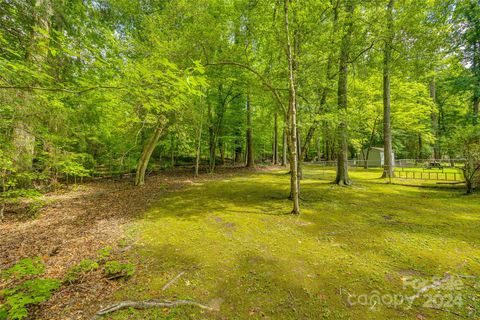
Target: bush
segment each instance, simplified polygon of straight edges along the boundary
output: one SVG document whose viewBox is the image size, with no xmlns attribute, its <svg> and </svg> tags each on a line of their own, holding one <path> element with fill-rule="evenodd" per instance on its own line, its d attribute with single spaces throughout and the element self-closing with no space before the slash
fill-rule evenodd
<svg viewBox="0 0 480 320">
<path fill-rule="evenodd" d="M 109 279 L 126 278 L 130 277 L 134 274 L 135 270 L 135 268 L 133 264 L 127 263 L 121 263 L 117 261 L 110 261 L 105 264 L 104 268 L 104 272 L 107 278 Z"/>
<path fill-rule="evenodd" d="M 74 283 L 76 281 L 82 276 L 89 272 L 93 271 L 99 268 L 98 262 L 88 259 L 82 261 L 77 265 L 67 271 L 64 281 L 70 284 Z"/>
<path fill-rule="evenodd" d="M 469 126 L 457 130 L 449 141 L 448 146 L 451 153 L 461 157 L 464 159 L 464 167 L 462 168 L 467 188 L 467 193 L 473 192 L 480 181 L 480 126 Z"/>
<path fill-rule="evenodd" d="M 38 257 L 34 259 L 23 259 L 11 268 L 1 273 L 2 277 L 9 279 L 15 285 L 0 292 L 0 298 L 3 302 L 0 306 L 0 319 L 22 319 L 28 316 L 28 306 L 37 304 L 46 301 L 50 298 L 54 291 L 60 287 L 61 283 L 58 279 L 37 278 L 33 278 L 44 273 L 44 265 Z"/>
<path fill-rule="evenodd" d="M 12 267 L 4 271 L 2 271 L 1 276 L 2 278 L 13 279 L 22 279 L 28 276 L 36 276 L 44 273 L 44 265 L 39 257 L 33 259 L 29 258 L 23 259 L 17 263 Z"/>
<path fill-rule="evenodd" d="M 100 262 L 104 262 L 110 257 L 113 250 L 112 247 L 108 246 L 103 248 L 99 250 L 98 249 L 97 255 L 98 259 Z"/>
</svg>

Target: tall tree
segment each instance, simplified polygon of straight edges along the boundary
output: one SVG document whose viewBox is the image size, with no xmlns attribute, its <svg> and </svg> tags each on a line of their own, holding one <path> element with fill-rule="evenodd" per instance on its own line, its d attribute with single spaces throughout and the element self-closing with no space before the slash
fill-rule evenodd
<svg viewBox="0 0 480 320">
<path fill-rule="evenodd" d="M 289 4 L 292 0 L 284 0 L 284 23 L 286 39 L 286 50 L 288 65 L 288 71 L 289 79 L 288 83 L 289 101 L 287 115 L 287 131 L 291 179 L 291 192 L 290 196 L 293 202 L 292 214 L 300 214 L 300 206 L 299 201 L 300 189 L 300 185 L 298 173 L 298 164 L 297 129 L 296 106 L 297 108 L 296 95 L 296 73 L 295 66 L 296 64 L 292 46 L 289 25 Z"/>
<path fill-rule="evenodd" d="M 343 185 L 350 185 L 351 183 L 348 172 L 348 130 L 346 117 L 347 113 L 348 97 L 348 67 L 350 60 L 351 41 L 353 30 L 353 16 L 355 8 L 354 4 L 354 0 L 345 0 L 345 6 L 346 16 L 343 28 L 343 36 L 341 44 L 340 53 L 338 79 L 338 107 L 340 115 L 340 122 L 338 128 L 337 138 L 338 142 L 337 159 L 337 171 L 335 181 L 336 184 Z"/>
<path fill-rule="evenodd" d="M 253 126 L 252 119 L 253 113 L 250 98 L 250 94 L 248 93 L 247 92 L 246 101 L 247 126 L 246 135 L 247 156 L 246 163 L 246 167 L 251 168 L 255 167 L 255 158 L 253 142 Z"/>
<path fill-rule="evenodd" d="M 384 178 L 390 178 L 394 176 L 394 160 L 392 156 L 393 151 L 392 148 L 391 112 L 390 81 L 392 57 L 392 51 L 394 32 L 393 27 L 393 18 L 394 0 L 389 0 L 386 11 L 386 30 L 383 54 L 384 55 L 383 62 L 383 123 L 384 154 L 384 170 L 382 176 Z"/>
</svg>

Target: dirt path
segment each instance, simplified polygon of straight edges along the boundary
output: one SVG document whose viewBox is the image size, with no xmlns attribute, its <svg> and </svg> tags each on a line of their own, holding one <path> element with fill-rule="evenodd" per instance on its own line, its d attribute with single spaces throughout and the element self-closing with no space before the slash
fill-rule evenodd
<svg viewBox="0 0 480 320">
<path fill-rule="evenodd" d="M 46 277 L 61 279 L 69 268 L 85 259 L 94 258 L 100 249 L 110 245 L 118 254 L 120 242 L 125 242 L 124 226 L 130 221 L 144 212 L 164 193 L 194 183 L 190 170 L 177 170 L 163 173 L 159 176 L 150 177 L 145 186 L 136 189 L 129 180 L 117 181 L 105 180 L 92 182 L 77 186 L 75 189 L 48 194 L 44 196 L 47 205 L 40 210 L 37 218 L 19 220 L 12 214 L 6 216 L 6 221 L 0 224 L 0 269 L 7 268 L 23 258 L 41 256 L 46 266 Z M 111 281 L 104 279 L 100 272 L 93 272 L 79 283 L 62 287 L 52 298 L 34 311 L 34 317 L 40 319 L 84 319 L 90 314 L 117 289 L 121 286 L 121 282 Z M 202 175 L 194 181 L 216 179 L 251 171 L 238 168 L 234 170 L 226 168 L 216 175 Z M 3 284 L 0 279 L 0 291 Z"/>
</svg>

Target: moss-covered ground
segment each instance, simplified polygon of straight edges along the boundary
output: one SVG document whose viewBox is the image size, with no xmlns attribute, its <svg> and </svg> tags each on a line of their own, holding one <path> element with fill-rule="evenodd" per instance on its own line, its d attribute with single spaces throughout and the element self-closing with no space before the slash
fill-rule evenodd
<svg viewBox="0 0 480 320">
<path fill-rule="evenodd" d="M 381 171 L 357 169 L 350 172 L 354 183 L 351 187 L 339 187 L 331 184 L 335 172 L 314 166 L 305 166 L 302 184 L 302 215 L 290 216 L 291 203 L 288 199 L 289 176 L 282 170 L 266 171 L 211 181 L 193 183 L 187 187 L 169 191 L 160 198 L 153 208 L 130 226 L 130 231 L 139 239 L 131 258 L 137 261 L 137 273 L 116 296 L 117 300 L 169 299 L 189 299 L 202 303 L 220 306 L 220 311 L 204 311 L 196 307 L 184 306 L 171 309 L 127 310 L 110 315 L 112 319 L 401 319 L 454 319 L 480 317 L 480 195 L 465 196 L 463 189 L 427 186 L 408 186 L 398 179 L 392 186 L 379 178 Z M 186 272 L 165 290 L 161 288 L 182 271 Z M 416 295 L 412 304 L 405 300 Z"/>
</svg>

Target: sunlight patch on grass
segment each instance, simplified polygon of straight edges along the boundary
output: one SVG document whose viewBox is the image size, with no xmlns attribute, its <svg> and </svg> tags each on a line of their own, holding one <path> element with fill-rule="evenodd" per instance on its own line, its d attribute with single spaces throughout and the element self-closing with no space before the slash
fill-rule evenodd
<svg viewBox="0 0 480 320">
<path fill-rule="evenodd" d="M 340 187 L 329 184 L 335 173 L 316 166 L 305 166 L 302 184 L 302 213 L 299 217 L 290 215 L 291 203 L 287 198 L 289 190 L 289 176 L 283 171 L 265 172 L 189 186 L 163 195 L 154 208 L 132 226 L 140 238 L 136 258 L 141 266 L 133 283 L 120 292 L 118 298 L 139 299 L 190 299 L 204 303 L 221 298 L 221 312 L 208 313 L 191 307 L 182 307 L 171 310 L 127 311 L 116 314 L 114 318 L 141 319 L 145 318 L 174 319 L 202 318 L 211 319 L 240 319 L 269 317 L 273 319 L 382 319 L 403 317 L 416 319 L 419 314 L 437 319 L 451 319 L 451 314 L 426 308 L 417 303 L 412 308 L 363 305 L 349 305 L 348 297 L 374 291 L 391 294 L 404 292 L 401 278 L 411 274 L 423 280 L 449 273 L 470 276 L 480 275 L 480 204 L 478 195 L 466 197 L 461 190 L 438 188 L 433 189 L 391 185 L 380 179 L 381 170 L 352 170 L 351 175 L 355 183 L 352 187 Z M 178 282 L 164 292 L 162 286 L 182 271 L 186 272 Z M 463 293 L 468 297 L 474 296 L 474 290 L 467 286 Z M 465 312 L 465 306 L 456 312 Z"/>
</svg>

